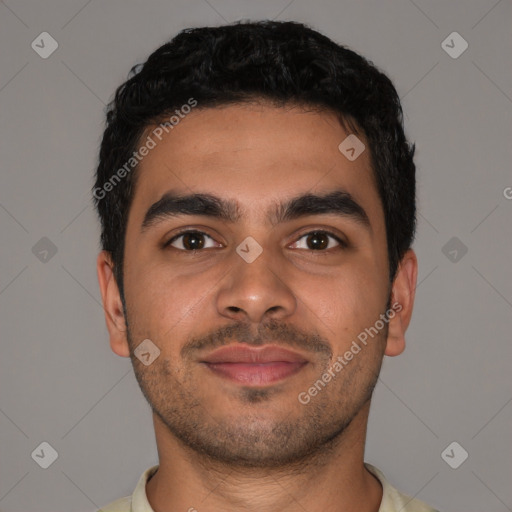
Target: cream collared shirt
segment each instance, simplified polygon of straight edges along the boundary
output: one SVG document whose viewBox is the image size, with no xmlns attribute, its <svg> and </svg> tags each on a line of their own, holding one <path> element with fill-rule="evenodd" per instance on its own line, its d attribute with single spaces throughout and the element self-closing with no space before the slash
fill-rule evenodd
<svg viewBox="0 0 512 512">
<path fill-rule="evenodd" d="M 438 512 L 423 502 L 405 495 L 401 493 L 389 484 L 380 470 L 365 462 L 365 467 L 380 481 L 383 488 L 383 497 L 378 512 Z M 154 512 L 148 501 L 146 493 L 146 484 L 150 477 L 155 473 L 159 466 L 155 465 L 144 471 L 140 478 L 132 495 L 117 500 L 102 508 L 97 512 Z M 189 509 L 194 511 L 194 506 Z"/>
</svg>

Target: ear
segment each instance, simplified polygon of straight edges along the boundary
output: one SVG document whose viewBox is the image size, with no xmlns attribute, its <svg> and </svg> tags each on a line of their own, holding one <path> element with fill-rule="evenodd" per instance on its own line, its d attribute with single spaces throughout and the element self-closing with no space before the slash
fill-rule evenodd
<svg viewBox="0 0 512 512">
<path fill-rule="evenodd" d="M 414 303 L 418 264 L 416 256 L 413 250 L 409 249 L 404 255 L 399 264 L 392 288 L 391 295 L 391 308 L 394 312 L 393 319 L 389 313 L 388 332 L 385 354 L 389 356 L 396 356 L 402 353 L 405 348 L 405 332 L 410 322 Z"/>
<path fill-rule="evenodd" d="M 114 267 L 110 253 L 106 251 L 101 251 L 97 258 L 97 273 L 101 293 L 107 328 L 110 336 L 110 345 L 113 352 L 122 357 L 129 357 L 129 346 L 126 335 L 126 322 L 119 290 L 113 271 Z"/>
</svg>

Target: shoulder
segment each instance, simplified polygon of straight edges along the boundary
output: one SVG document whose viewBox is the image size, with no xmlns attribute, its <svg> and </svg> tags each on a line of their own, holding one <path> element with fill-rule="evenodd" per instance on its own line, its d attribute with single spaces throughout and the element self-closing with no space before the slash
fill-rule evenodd
<svg viewBox="0 0 512 512">
<path fill-rule="evenodd" d="M 365 463 L 365 467 L 379 480 L 383 488 L 383 495 L 380 508 L 378 512 L 439 512 L 422 501 L 411 497 L 400 492 L 389 483 L 382 472 L 377 468 L 371 464 Z"/>
<path fill-rule="evenodd" d="M 146 490 L 146 483 L 157 470 L 160 465 L 154 465 L 144 471 L 140 477 L 138 482 L 132 495 L 121 498 L 109 504 L 97 511 L 98 512 L 153 512 L 153 511 L 147 499 Z"/>
</svg>

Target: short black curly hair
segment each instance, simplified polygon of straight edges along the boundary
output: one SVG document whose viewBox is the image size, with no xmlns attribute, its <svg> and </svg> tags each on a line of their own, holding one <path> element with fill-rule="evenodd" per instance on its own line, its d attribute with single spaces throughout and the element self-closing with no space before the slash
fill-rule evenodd
<svg viewBox="0 0 512 512">
<path fill-rule="evenodd" d="M 271 21 L 238 22 L 223 26 L 186 29 L 151 54 L 145 63 L 133 66 L 127 81 L 119 86 L 106 111 L 106 127 L 102 138 L 93 196 L 102 226 L 101 237 L 102 248 L 111 253 L 115 276 L 124 304 L 123 281 L 123 261 L 127 218 L 134 194 L 137 166 L 105 194 L 105 185 L 132 156 L 147 128 L 162 121 L 192 98 L 203 108 L 265 100 L 277 106 L 291 105 L 317 108 L 335 112 L 343 126 L 347 123 L 354 133 L 362 133 L 368 142 L 374 175 L 385 216 L 390 283 L 394 278 L 400 260 L 413 241 L 416 225 L 415 168 L 413 160 L 415 145 L 408 142 L 404 134 L 402 110 L 399 97 L 390 79 L 365 58 L 301 23 Z"/>
</svg>

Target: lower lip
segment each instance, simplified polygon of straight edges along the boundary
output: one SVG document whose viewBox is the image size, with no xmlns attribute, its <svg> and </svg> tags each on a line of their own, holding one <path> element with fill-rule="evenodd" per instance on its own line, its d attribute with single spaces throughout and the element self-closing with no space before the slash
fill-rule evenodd
<svg viewBox="0 0 512 512">
<path fill-rule="evenodd" d="M 219 375 L 241 384 L 248 385 L 263 385 L 273 383 L 291 376 L 299 372 L 301 368 L 307 364 L 306 362 L 270 362 L 268 363 L 205 363 L 207 367 Z"/>
</svg>

